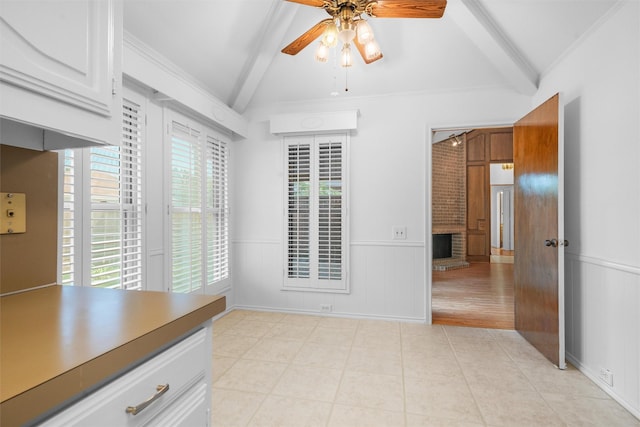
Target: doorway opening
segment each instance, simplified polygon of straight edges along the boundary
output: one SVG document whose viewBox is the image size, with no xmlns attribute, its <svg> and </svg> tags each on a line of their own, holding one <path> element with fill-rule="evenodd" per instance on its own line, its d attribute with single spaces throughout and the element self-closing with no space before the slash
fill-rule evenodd
<svg viewBox="0 0 640 427">
<path fill-rule="evenodd" d="M 502 329 L 514 329 L 514 287 L 513 270 L 514 248 L 513 217 L 513 128 L 505 127 L 445 129 L 432 131 L 431 157 L 431 224 L 432 240 L 431 263 L 431 305 L 432 323 Z M 442 240 L 450 238 L 440 236 L 451 236 L 452 255 L 443 258 L 440 246 Z"/>
<path fill-rule="evenodd" d="M 490 168 L 490 175 L 491 197 L 490 201 L 491 211 L 491 248 L 490 263 L 514 263 L 514 184 L 513 163 L 491 163 Z"/>
</svg>

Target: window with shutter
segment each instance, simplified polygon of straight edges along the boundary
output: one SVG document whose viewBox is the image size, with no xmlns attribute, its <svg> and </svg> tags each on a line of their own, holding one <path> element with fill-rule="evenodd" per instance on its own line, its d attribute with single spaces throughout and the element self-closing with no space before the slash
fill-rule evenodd
<svg viewBox="0 0 640 427">
<path fill-rule="evenodd" d="M 63 284 L 83 284 L 99 287 L 131 289 L 143 289 L 143 243 L 142 230 L 143 212 L 142 175 L 143 113 L 140 105 L 125 98 L 123 104 L 122 138 L 120 146 L 102 146 L 73 150 L 64 150 L 63 191 L 64 204 L 63 211 L 61 261 L 61 280 Z M 89 246 L 83 247 L 83 242 L 87 242 Z M 89 218 L 85 223 L 81 218 Z"/>
<path fill-rule="evenodd" d="M 122 246 L 122 287 L 126 289 L 141 289 L 143 282 L 143 170 L 142 138 L 144 118 L 140 106 L 126 99 L 123 99 L 123 137 L 120 149 L 122 166 L 121 171 Z"/>
<path fill-rule="evenodd" d="M 199 140 L 200 132 L 174 121 L 172 126 L 171 149 L 171 190 L 172 212 L 171 230 L 172 240 L 172 292 L 195 292 L 202 287 L 202 250 L 203 246 L 202 231 L 202 148 Z"/>
<path fill-rule="evenodd" d="M 229 225 L 228 180 L 228 149 L 226 143 L 218 139 L 208 136 L 206 149 L 207 191 L 206 211 L 207 219 L 207 279 L 209 284 L 226 279 L 229 275 L 229 258 L 228 253 L 229 237 L 228 233 Z"/>
<path fill-rule="evenodd" d="M 172 284 L 171 288 L 173 292 L 203 292 L 206 286 L 220 283 L 229 278 L 229 213 L 228 190 L 228 144 L 220 138 L 218 133 L 192 122 L 181 116 L 174 114 L 169 127 L 171 144 L 171 248 Z"/>
<path fill-rule="evenodd" d="M 91 203 L 90 226 L 90 280 L 91 286 L 114 288 L 121 287 L 122 237 L 122 231 L 120 185 L 120 147 L 114 146 L 90 148 L 90 199 Z"/>
<path fill-rule="evenodd" d="M 347 231 L 345 171 L 346 159 L 346 135 L 337 135 L 323 136 L 311 136 L 285 137 L 286 180 L 285 233 L 285 272 L 284 289 L 290 289 L 335 292 L 348 292 L 347 269 Z"/>
<path fill-rule="evenodd" d="M 75 154 L 74 150 L 68 149 L 64 151 L 63 178 L 63 210 L 61 248 L 61 276 L 60 283 L 67 285 L 72 285 L 76 280 L 75 262 L 76 252 L 76 232 L 75 228 L 76 222 L 76 212 L 75 193 L 76 191 Z"/>
</svg>

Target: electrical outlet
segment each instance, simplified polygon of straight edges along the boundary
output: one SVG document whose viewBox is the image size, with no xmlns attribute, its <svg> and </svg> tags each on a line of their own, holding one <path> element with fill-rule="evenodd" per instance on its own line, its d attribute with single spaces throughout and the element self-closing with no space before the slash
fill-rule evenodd
<svg viewBox="0 0 640 427">
<path fill-rule="evenodd" d="M 394 226 L 392 227 L 392 231 L 393 239 L 396 240 L 406 240 L 407 229 L 406 226 Z"/>
<path fill-rule="evenodd" d="M 321 304 L 320 307 L 320 311 L 323 312 L 331 312 L 332 310 L 332 305 L 328 304 Z"/>
<path fill-rule="evenodd" d="M 601 368 L 599 376 L 601 380 L 607 384 L 608 386 L 613 387 L 613 374 L 610 370 L 605 368 Z"/>
</svg>

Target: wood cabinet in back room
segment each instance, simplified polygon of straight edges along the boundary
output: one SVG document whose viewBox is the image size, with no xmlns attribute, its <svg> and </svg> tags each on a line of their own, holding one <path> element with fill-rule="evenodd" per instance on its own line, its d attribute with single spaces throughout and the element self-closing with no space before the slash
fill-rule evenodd
<svg viewBox="0 0 640 427">
<path fill-rule="evenodd" d="M 469 132 L 466 136 L 467 157 L 466 161 L 467 193 L 467 261 L 489 262 L 491 253 L 491 209 L 490 198 L 491 194 L 490 177 L 490 163 L 513 163 L 513 133 L 512 128 L 492 128 L 490 129 L 477 129 Z"/>
</svg>

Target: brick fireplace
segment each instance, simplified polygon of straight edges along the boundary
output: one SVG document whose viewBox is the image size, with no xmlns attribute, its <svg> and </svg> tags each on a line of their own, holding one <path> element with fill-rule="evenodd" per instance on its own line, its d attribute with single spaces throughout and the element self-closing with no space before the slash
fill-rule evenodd
<svg viewBox="0 0 640 427">
<path fill-rule="evenodd" d="M 442 239 L 442 235 L 451 235 L 451 256 L 438 258 L 433 260 L 433 270 L 441 270 L 468 267 L 466 260 L 467 245 L 466 232 L 466 156 L 464 144 L 453 147 L 449 140 L 432 145 L 432 231 L 435 246 Z M 435 253 L 438 248 L 433 248 Z"/>
</svg>

